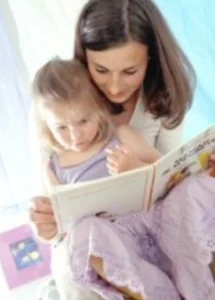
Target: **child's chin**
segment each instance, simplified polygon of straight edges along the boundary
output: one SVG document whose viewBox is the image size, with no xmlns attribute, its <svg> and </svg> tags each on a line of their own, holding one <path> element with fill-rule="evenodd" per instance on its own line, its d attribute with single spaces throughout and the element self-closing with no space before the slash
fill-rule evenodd
<svg viewBox="0 0 215 300">
<path fill-rule="evenodd" d="M 82 145 L 78 146 L 71 146 L 70 149 L 71 150 L 75 152 L 81 152 L 87 150 L 87 145 Z"/>
</svg>

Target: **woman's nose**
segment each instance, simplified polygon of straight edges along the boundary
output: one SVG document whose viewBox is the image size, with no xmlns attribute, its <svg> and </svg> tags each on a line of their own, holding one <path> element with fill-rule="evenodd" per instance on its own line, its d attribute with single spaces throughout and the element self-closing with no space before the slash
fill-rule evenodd
<svg viewBox="0 0 215 300">
<path fill-rule="evenodd" d="M 108 89 L 109 93 L 113 95 L 113 96 L 119 94 L 121 91 L 121 84 L 119 75 L 115 75 L 115 76 L 113 75 L 110 79 L 108 86 Z"/>
</svg>

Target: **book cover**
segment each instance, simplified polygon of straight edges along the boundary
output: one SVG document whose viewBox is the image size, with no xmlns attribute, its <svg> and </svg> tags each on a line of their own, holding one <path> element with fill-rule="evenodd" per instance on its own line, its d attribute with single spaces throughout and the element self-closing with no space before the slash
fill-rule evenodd
<svg viewBox="0 0 215 300">
<path fill-rule="evenodd" d="M 64 233 L 67 229 L 67 225 L 71 225 L 85 216 L 94 215 L 98 214 L 100 212 L 107 212 L 113 214 L 122 214 L 134 211 L 143 210 L 150 191 L 149 187 L 152 180 L 152 168 L 147 166 L 144 170 L 140 169 L 105 178 L 99 180 L 95 180 L 83 183 L 62 185 L 57 185 L 53 187 L 52 194 L 52 202 L 53 208 L 57 222 L 59 231 Z"/>
</svg>

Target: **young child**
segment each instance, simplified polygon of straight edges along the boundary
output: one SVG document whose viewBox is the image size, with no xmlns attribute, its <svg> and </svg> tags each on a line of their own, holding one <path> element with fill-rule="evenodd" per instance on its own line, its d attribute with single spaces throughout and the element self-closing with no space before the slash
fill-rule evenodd
<svg viewBox="0 0 215 300">
<path fill-rule="evenodd" d="M 149 213 L 134 213 L 124 216 L 113 218 L 104 212 L 98 214 L 106 217 L 89 217 L 83 220 L 73 227 L 63 242 L 68 246 L 57 250 L 54 260 L 60 262 L 55 274 L 59 273 L 59 282 L 56 275 L 59 291 L 64 280 L 66 289 L 62 286 L 64 296 L 60 299 L 79 299 L 84 300 L 101 299 L 125 299 L 125 295 L 133 299 L 166 300 L 178 300 L 182 298 L 189 300 L 212 300 L 215 296 L 215 284 L 208 265 L 212 260 L 212 253 L 215 249 L 215 226 L 214 222 L 215 190 L 214 179 L 204 173 L 185 180 L 170 192 L 163 201 L 156 203 Z M 52 150 L 47 169 L 48 180 L 52 184 L 57 184 L 84 181 L 103 177 L 140 167 L 145 163 L 151 163 L 160 157 L 159 153 L 142 139 L 137 132 L 128 126 L 114 126 L 108 109 L 108 105 L 93 85 L 85 68 L 77 60 L 65 61 L 55 58 L 39 70 L 35 78 L 34 85 L 35 102 L 37 107 L 40 135 L 44 141 Z M 61 269 L 62 264 L 67 264 L 68 273 L 62 276 Z"/>
<path fill-rule="evenodd" d="M 159 152 L 148 144 L 135 130 L 126 125 L 118 127 L 113 124 L 109 110 L 108 103 L 92 83 L 85 67 L 78 60 L 69 60 L 53 59 L 44 65 L 36 74 L 33 84 L 33 91 L 38 123 L 39 136 L 52 152 L 48 162 L 46 175 L 49 184 L 61 184 L 74 183 L 109 176 L 148 164 L 152 163 L 160 157 Z M 66 255 L 58 243 L 53 252 L 53 261 L 59 261 L 59 265 L 53 271 L 56 282 L 61 295 L 61 299 L 67 299 L 96 300 L 101 298 L 95 294 L 79 288 L 74 283 L 72 279 L 68 282 L 68 274 L 63 274 L 65 267 L 61 274 L 62 265 L 65 263 L 63 259 Z M 67 289 L 63 288 L 66 284 Z"/>
<path fill-rule="evenodd" d="M 108 103 L 94 86 L 89 77 L 88 72 L 82 64 L 76 60 L 68 60 L 54 59 L 46 63 L 37 73 L 33 85 L 34 97 L 38 115 L 38 127 L 40 132 L 40 136 L 47 145 L 51 148 L 53 152 L 50 158 L 47 169 L 47 175 L 48 179 L 51 184 L 62 184 L 73 183 L 100 178 L 133 169 L 156 161 L 160 156 L 159 152 L 151 146 L 133 129 L 126 125 L 117 127 L 113 124 L 109 110 Z"/>
<path fill-rule="evenodd" d="M 208 265 L 211 261 L 211 252 L 215 250 L 214 220 L 215 190 L 214 179 L 205 174 L 201 174 L 187 179 L 176 187 L 165 197 L 165 201 L 158 202 L 149 213 L 134 213 L 113 218 L 105 212 L 100 212 L 97 217 L 87 217 L 72 228 L 63 242 L 68 246 L 63 249 L 56 249 L 54 260 L 60 262 L 55 272 L 65 282 L 67 293 L 62 299 L 88 300 L 97 299 L 125 299 L 125 295 L 132 299 L 167 300 L 192 299 L 199 300 L 203 299 L 212 300 L 215 296 L 215 286 L 211 272 Z M 49 62 L 37 72 L 34 83 L 34 91 L 39 120 L 39 128 L 41 137 L 53 151 L 48 164 L 47 171 L 48 179 L 51 184 L 69 183 L 95 179 L 140 167 L 145 163 L 151 163 L 160 157 L 159 153 L 142 139 L 135 130 L 127 126 L 116 127 L 112 122 L 107 104 L 91 82 L 87 72 L 83 66 L 76 60 L 66 61 L 56 59 Z M 68 273 L 63 277 L 61 271 L 61 264 L 67 264 Z M 57 279 L 59 291 L 61 286 Z M 67 257 L 65 262 L 63 258 Z"/>
</svg>

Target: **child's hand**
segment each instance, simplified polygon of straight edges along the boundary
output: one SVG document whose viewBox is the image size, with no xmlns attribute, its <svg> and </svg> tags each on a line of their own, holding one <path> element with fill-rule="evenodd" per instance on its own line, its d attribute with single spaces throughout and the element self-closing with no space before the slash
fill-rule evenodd
<svg viewBox="0 0 215 300">
<path fill-rule="evenodd" d="M 133 149 L 126 145 L 119 145 L 121 146 L 117 146 L 113 149 L 108 149 L 106 150 L 108 154 L 107 159 L 107 166 L 109 170 L 109 173 L 112 175 L 120 173 L 140 167 L 144 165 L 145 164 L 141 161 L 133 150 Z"/>
</svg>

